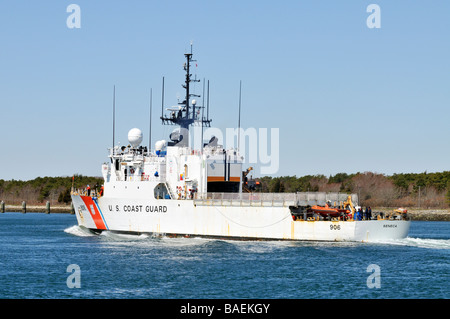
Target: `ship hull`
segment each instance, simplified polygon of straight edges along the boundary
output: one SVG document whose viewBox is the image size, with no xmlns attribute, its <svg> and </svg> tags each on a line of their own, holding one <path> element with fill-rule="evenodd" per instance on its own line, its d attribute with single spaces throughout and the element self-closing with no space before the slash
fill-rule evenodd
<svg viewBox="0 0 450 319">
<path fill-rule="evenodd" d="M 192 200 L 170 200 L 126 199 L 102 197 L 97 199 L 88 196 L 72 195 L 73 202 L 77 219 L 79 225 L 97 232 L 108 231 L 130 233 L 139 233 L 158 234 L 182 236 L 198 236 L 234 239 L 296 240 L 327 241 L 374 241 L 400 239 L 407 237 L 411 221 L 403 220 L 338 221 L 309 221 L 293 220 L 289 207 L 285 206 L 240 206 L 200 205 Z"/>
</svg>

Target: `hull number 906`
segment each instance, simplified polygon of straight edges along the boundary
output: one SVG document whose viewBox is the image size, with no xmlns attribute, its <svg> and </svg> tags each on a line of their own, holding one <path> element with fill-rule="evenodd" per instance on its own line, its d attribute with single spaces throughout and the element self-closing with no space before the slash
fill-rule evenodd
<svg viewBox="0 0 450 319">
<path fill-rule="evenodd" d="M 340 230 L 341 229 L 341 225 L 330 225 L 330 230 Z"/>
</svg>

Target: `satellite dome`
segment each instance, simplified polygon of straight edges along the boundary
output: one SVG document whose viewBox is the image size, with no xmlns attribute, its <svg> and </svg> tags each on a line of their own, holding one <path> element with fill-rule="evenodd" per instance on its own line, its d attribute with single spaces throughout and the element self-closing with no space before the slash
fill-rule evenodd
<svg viewBox="0 0 450 319">
<path fill-rule="evenodd" d="M 159 140 L 161 141 L 157 141 L 155 144 L 155 149 L 156 151 L 160 151 L 164 149 L 166 146 L 166 141 L 164 140 Z"/>
<path fill-rule="evenodd" d="M 139 146 L 142 141 L 143 137 L 142 131 L 141 130 L 137 128 L 132 128 L 128 133 L 128 140 L 132 147 L 135 148 Z"/>
</svg>

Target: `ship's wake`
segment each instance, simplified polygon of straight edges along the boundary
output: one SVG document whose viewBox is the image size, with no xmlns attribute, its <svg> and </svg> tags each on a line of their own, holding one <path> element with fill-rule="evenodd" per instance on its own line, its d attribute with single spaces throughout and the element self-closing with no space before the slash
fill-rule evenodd
<svg viewBox="0 0 450 319">
<path fill-rule="evenodd" d="M 148 234 L 135 234 L 137 235 L 129 234 L 122 234 L 109 231 L 104 231 L 100 233 L 95 232 L 82 226 L 75 225 L 65 229 L 64 232 L 75 236 L 82 237 L 97 237 L 101 239 L 112 241 L 125 241 L 144 240 L 148 238 L 153 238 L 153 236 Z"/>
<path fill-rule="evenodd" d="M 148 233 L 142 234 L 131 234 L 119 233 L 111 231 L 104 231 L 100 233 L 95 232 L 84 227 L 79 225 L 75 225 L 65 229 L 64 232 L 74 236 L 83 237 L 97 237 L 99 240 L 109 242 L 158 242 L 164 245 L 171 244 L 179 246 L 192 245 L 200 243 L 206 243 L 212 240 L 208 239 L 194 236 L 190 237 L 178 237 L 166 236 L 166 234 L 152 234 Z"/>
<path fill-rule="evenodd" d="M 387 240 L 374 243 L 376 243 L 392 245 L 405 246 L 422 248 L 435 249 L 450 249 L 450 239 L 442 239 L 422 238 L 407 237 L 403 239 L 393 240 Z"/>
<path fill-rule="evenodd" d="M 82 226 L 75 225 L 63 230 L 67 233 L 79 237 L 97 237 L 102 240 L 110 242 L 151 241 L 157 241 L 161 245 L 188 246 L 194 245 L 211 244 L 215 242 L 221 242 L 231 244 L 240 250 L 252 252 L 265 252 L 271 250 L 289 247 L 297 244 L 314 245 L 314 242 L 273 241 L 239 241 L 229 240 L 211 239 L 196 237 L 185 238 L 181 237 L 174 238 L 168 237 L 163 234 L 151 235 L 153 234 L 142 234 L 138 235 L 122 234 L 106 231 L 99 234 L 92 231 Z M 403 246 L 432 249 L 450 249 L 450 239 L 417 238 L 411 237 L 407 237 L 403 239 L 376 241 L 369 244 L 377 244 Z M 315 244 L 341 246 L 348 246 L 352 247 L 358 243 L 346 242 L 315 242 Z"/>
<path fill-rule="evenodd" d="M 70 227 L 65 229 L 64 232 L 65 232 L 72 235 L 80 237 L 85 237 L 96 236 L 96 234 L 84 227 L 76 225 Z"/>
</svg>

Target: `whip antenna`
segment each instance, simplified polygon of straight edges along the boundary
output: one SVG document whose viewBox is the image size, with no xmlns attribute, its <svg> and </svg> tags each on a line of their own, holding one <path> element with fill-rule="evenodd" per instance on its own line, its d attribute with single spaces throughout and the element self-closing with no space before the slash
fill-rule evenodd
<svg viewBox="0 0 450 319">
<path fill-rule="evenodd" d="M 114 84 L 113 91 L 113 124 L 112 122 L 113 126 L 112 128 L 113 132 L 113 144 L 112 146 L 114 150 L 115 142 L 115 86 Z"/>
<path fill-rule="evenodd" d="M 151 148 L 151 141 L 152 125 L 152 89 L 151 87 L 150 94 L 150 109 L 149 126 L 149 145 L 148 152 L 150 152 Z"/>
<path fill-rule="evenodd" d="M 239 107 L 238 124 L 238 149 L 239 151 L 240 143 L 240 129 L 241 125 L 240 124 L 241 108 L 241 93 L 242 85 L 242 81 L 240 81 L 239 99 Z"/>
</svg>

